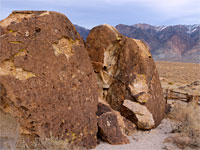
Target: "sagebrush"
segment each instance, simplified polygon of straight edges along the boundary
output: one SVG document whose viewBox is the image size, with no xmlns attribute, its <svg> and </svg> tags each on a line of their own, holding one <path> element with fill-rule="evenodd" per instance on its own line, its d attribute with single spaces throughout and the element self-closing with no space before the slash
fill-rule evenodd
<svg viewBox="0 0 200 150">
<path fill-rule="evenodd" d="M 169 118 L 174 120 L 178 122 L 179 123 L 173 126 L 173 130 L 172 132 L 176 133 L 170 139 L 170 141 L 177 145 L 179 148 L 184 149 L 200 149 L 200 107 L 197 103 L 192 101 L 191 103 L 176 102 L 168 116 Z"/>
</svg>

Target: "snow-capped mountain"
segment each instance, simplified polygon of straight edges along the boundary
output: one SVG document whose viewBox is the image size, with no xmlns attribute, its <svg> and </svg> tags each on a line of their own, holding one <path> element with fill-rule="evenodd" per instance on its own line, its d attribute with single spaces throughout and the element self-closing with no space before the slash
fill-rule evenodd
<svg viewBox="0 0 200 150">
<path fill-rule="evenodd" d="M 117 30 L 122 34 L 129 37 L 142 40 L 146 42 L 149 46 L 152 54 L 155 60 L 177 61 L 191 62 L 200 63 L 200 26 L 199 24 L 193 25 L 185 25 L 163 26 L 154 26 L 147 24 L 142 24 L 126 25 L 120 24 L 116 26 Z M 77 30 L 84 39 L 86 40 L 87 35 L 89 34 L 89 30 L 81 27 L 80 26 L 76 26 Z"/>
</svg>

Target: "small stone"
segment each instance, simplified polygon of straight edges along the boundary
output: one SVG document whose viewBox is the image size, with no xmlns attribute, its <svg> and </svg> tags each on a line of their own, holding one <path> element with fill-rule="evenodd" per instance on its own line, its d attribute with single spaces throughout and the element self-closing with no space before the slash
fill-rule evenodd
<svg viewBox="0 0 200 150">
<path fill-rule="evenodd" d="M 137 124 L 138 128 L 145 129 L 150 129 L 154 127 L 155 125 L 154 121 L 153 116 L 149 111 L 146 106 L 140 104 L 136 102 L 133 102 L 129 100 L 124 100 L 123 106 L 127 107 L 130 110 L 136 115 L 137 119 Z"/>
</svg>

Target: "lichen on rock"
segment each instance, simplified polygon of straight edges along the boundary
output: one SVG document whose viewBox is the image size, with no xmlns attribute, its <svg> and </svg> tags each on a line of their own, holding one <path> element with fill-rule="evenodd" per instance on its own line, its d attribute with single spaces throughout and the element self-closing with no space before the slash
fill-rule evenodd
<svg viewBox="0 0 200 150">
<path fill-rule="evenodd" d="M 0 22 L 0 23 L 2 27 L 6 27 L 10 25 L 12 21 L 13 22 L 18 23 L 22 22 L 25 17 L 27 19 L 32 17 L 33 15 L 31 11 L 24 12 L 26 11 L 23 12 L 25 13 L 19 13 L 16 11 L 14 11 L 8 18 L 1 21 Z"/>
<path fill-rule="evenodd" d="M 23 68 L 17 67 L 16 67 L 13 61 L 14 58 L 17 57 L 23 56 L 26 55 L 26 50 L 22 50 L 20 51 L 16 54 L 9 60 L 4 61 L 1 63 L 0 64 L 0 76 L 12 76 L 19 80 L 26 80 L 33 77 L 37 77 L 36 76 L 33 72 L 27 71 L 26 72 Z"/>
<path fill-rule="evenodd" d="M 143 103 L 149 102 L 148 101 L 150 97 L 149 93 L 148 95 L 149 90 L 148 92 L 148 87 L 146 79 L 146 75 L 144 74 L 135 74 L 135 79 L 132 84 L 131 82 L 128 87 L 130 88 L 130 91 L 133 96 L 135 96 L 135 98 L 138 102 Z"/>
<path fill-rule="evenodd" d="M 78 46 L 80 45 L 79 40 L 74 40 L 65 38 L 61 38 L 57 43 L 53 43 L 53 46 L 52 44 L 54 51 L 55 55 L 58 56 L 62 54 L 64 54 L 67 58 L 68 60 L 73 54 L 74 56 L 75 51 L 74 47 L 78 45 Z"/>
</svg>

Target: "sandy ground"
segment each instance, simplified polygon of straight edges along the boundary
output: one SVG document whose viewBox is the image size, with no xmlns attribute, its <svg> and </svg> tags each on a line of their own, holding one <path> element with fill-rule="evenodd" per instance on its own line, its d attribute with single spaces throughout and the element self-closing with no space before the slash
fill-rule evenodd
<svg viewBox="0 0 200 150">
<path fill-rule="evenodd" d="M 156 128 L 149 131 L 138 131 L 131 136 L 128 137 L 130 141 L 130 144 L 122 145 L 111 145 L 107 143 L 103 142 L 102 142 L 94 149 L 92 150 L 180 150 L 180 149 L 170 143 L 166 143 L 165 140 L 167 138 L 171 136 L 172 136 L 173 133 L 171 133 L 172 129 L 172 124 L 175 124 L 169 119 L 164 119 L 160 125 Z"/>
</svg>

